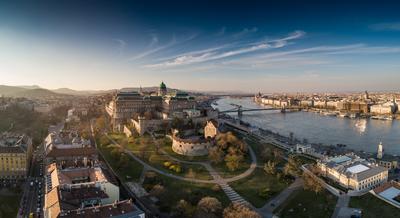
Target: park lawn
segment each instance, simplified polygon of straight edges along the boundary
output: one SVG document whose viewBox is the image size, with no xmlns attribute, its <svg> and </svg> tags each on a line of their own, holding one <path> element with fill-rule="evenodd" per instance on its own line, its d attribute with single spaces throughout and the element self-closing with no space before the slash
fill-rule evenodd
<svg viewBox="0 0 400 218">
<path fill-rule="evenodd" d="M 379 217 L 386 218 L 399 217 L 400 213 L 400 209 L 397 208 L 381 200 L 369 193 L 359 197 L 351 197 L 349 204 L 349 207 L 354 208 L 358 208 L 362 210 L 362 217 L 368 218 L 372 218 Z"/>
<path fill-rule="evenodd" d="M 5 217 L 3 218 L 10 217 L 16 217 L 18 212 L 20 200 L 21 200 L 21 196 L 20 194 L 17 194 L 13 195 L 0 195 L 0 217 Z"/>
<path fill-rule="evenodd" d="M 229 170 L 224 161 L 222 163 L 216 164 L 212 164 L 212 167 L 218 172 L 221 177 L 226 178 L 230 178 L 234 177 L 243 173 L 250 168 L 250 165 L 251 161 L 249 155 L 246 155 L 245 157 L 245 161 L 242 162 L 237 170 L 233 171 Z"/>
<path fill-rule="evenodd" d="M 273 212 L 278 214 L 278 216 L 282 218 L 288 217 L 305 218 L 330 218 L 334 211 L 337 201 L 337 197 L 326 191 L 317 194 L 311 191 L 301 189 L 292 193 L 286 201 L 279 207 Z"/>
<path fill-rule="evenodd" d="M 282 181 L 284 180 L 279 180 L 276 176 L 267 174 L 260 168 L 256 168 L 254 172 L 249 176 L 243 179 L 233 182 L 228 184 L 239 194 L 253 205 L 258 208 L 264 206 L 267 201 L 278 194 L 288 186 L 288 182 Z M 265 189 L 269 189 L 269 194 L 266 196 L 261 196 L 260 192 Z"/>
<path fill-rule="evenodd" d="M 126 146 L 127 150 L 128 149 L 135 155 L 150 165 L 158 169 L 174 175 L 190 178 L 193 178 L 207 180 L 211 180 L 212 178 L 208 171 L 204 166 L 196 164 L 179 163 L 173 160 L 169 157 L 157 151 L 156 145 L 152 141 L 148 135 L 142 136 L 143 137 L 149 137 L 148 139 L 150 143 L 148 144 L 144 144 L 140 143 L 140 137 L 136 137 L 135 139 L 129 141 L 129 142 Z M 177 172 L 173 170 L 168 169 L 168 167 L 164 166 L 164 162 L 169 162 L 175 165 L 179 165 L 181 168 L 181 172 Z"/>
<path fill-rule="evenodd" d="M 120 179 L 124 182 L 138 182 L 140 177 L 143 170 L 143 166 L 128 155 L 129 160 L 125 168 L 118 165 L 118 160 L 116 160 L 112 157 L 110 152 L 112 149 L 112 145 L 103 145 L 97 144 L 99 145 L 99 149 L 101 153 L 106 160 L 111 166 L 113 170 L 117 173 Z"/>
<path fill-rule="evenodd" d="M 169 177 L 157 174 L 157 182 L 150 182 L 146 176 L 143 186 L 149 193 L 153 186 L 157 184 L 161 184 L 166 190 L 160 195 L 156 197 L 160 200 L 157 204 L 162 212 L 169 212 L 176 206 L 179 201 L 183 199 L 195 206 L 201 198 L 208 196 L 214 197 L 218 199 L 223 205 L 225 207 L 229 205 L 230 201 L 221 188 L 217 185 L 213 184 L 198 183 L 194 183 L 178 180 Z"/>
<path fill-rule="evenodd" d="M 266 148 L 268 148 L 272 151 L 275 149 L 282 151 L 282 155 L 283 154 L 287 151 L 282 150 L 282 149 L 275 146 L 271 144 L 267 143 L 262 143 L 257 139 L 251 136 L 249 136 L 245 138 L 246 143 L 250 146 L 251 146 L 257 158 L 257 164 L 261 166 L 264 165 L 265 162 L 263 157 L 262 156 L 263 153 Z M 275 159 L 272 155 L 267 157 L 268 160 L 273 160 Z M 283 163 L 283 161 L 280 162 Z"/>
</svg>

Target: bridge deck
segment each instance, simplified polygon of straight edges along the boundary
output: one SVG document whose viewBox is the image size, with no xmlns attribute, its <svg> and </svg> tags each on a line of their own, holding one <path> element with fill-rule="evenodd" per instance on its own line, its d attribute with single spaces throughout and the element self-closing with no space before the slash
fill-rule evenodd
<svg viewBox="0 0 400 218">
<path fill-rule="evenodd" d="M 256 111 L 260 111 L 275 110 L 282 110 L 282 108 L 264 108 L 260 109 L 243 109 L 237 110 L 239 109 L 232 110 L 220 111 L 220 113 L 226 113 L 237 112 L 242 111 L 240 112 Z"/>
</svg>

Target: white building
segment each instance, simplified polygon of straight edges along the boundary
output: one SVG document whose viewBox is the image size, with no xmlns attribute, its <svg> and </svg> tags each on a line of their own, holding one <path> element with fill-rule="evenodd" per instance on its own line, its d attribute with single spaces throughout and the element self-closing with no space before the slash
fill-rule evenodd
<svg viewBox="0 0 400 218">
<path fill-rule="evenodd" d="M 328 157 L 318 161 L 317 165 L 320 170 L 324 176 L 336 182 L 343 187 L 349 189 L 353 190 L 358 191 L 370 190 L 377 187 L 383 183 L 387 182 L 388 176 L 388 170 L 385 168 L 371 163 L 353 154 L 349 154 L 340 156 L 332 157 Z"/>
<path fill-rule="evenodd" d="M 395 109 L 395 105 L 391 104 L 383 104 L 379 105 L 372 105 L 370 108 L 370 112 L 373 114 L 390 114 L 394 113 Z"/>
</svg>

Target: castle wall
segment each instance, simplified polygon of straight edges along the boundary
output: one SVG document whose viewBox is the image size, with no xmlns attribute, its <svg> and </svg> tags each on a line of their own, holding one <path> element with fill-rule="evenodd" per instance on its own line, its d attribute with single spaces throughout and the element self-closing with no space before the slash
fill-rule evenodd
<svg viewBox="0 0 400 218">
<path fill-rule="evenodd" d="M 174 136 L 173 138 L 172 136 L 172 150 L 177 153 L 182 155 L 189 156 L 198 156 L 207 155 L 208 153 L 209 148 L 211 148 L 212 144 L 210 141 L 203 141 L 195 140 L 191 141 L 187 139 L 183 140 Z"/>
</svg>

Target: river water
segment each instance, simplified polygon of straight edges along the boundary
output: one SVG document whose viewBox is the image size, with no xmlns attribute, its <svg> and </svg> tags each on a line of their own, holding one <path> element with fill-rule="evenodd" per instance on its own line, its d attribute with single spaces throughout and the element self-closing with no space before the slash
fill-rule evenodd
<svg viewBox="0 0 400 218">
<path fill-rule="evenodd" d="M 244 112 L 242 120 L 251 124 L 251 125 L 276 132 L 282 135 L 289 136 L 290 132 L 294 132 L 294 137 L 303 140 L 305 137 L 309 142 L 316 143 L 320 143 L 327 145 L 345 144 L 349 148 L 360 151 L 375 152 L 380 141 L 383 143 L 385 153 L 396 155 L 400 155 L 400 124 L 399 120 L 387 121 L 364 119 L 355 119 L 343 118 L 332 116 L 326 116 L 321 114 L 310 112 L 300 112 L 282 113 L 279 111 L 254 111 L 252 112 Z M 243 109 L 262 108 L 265 107 L 255 103 L 252 98 L 222 98 L 217 101 L 217 105 L 212 105 L 221 111 L 236 108 L 230 104 L 242 105 Z M 229 113 L 232 117 L 237 117 L 237 113 Z"/>
</svg>

